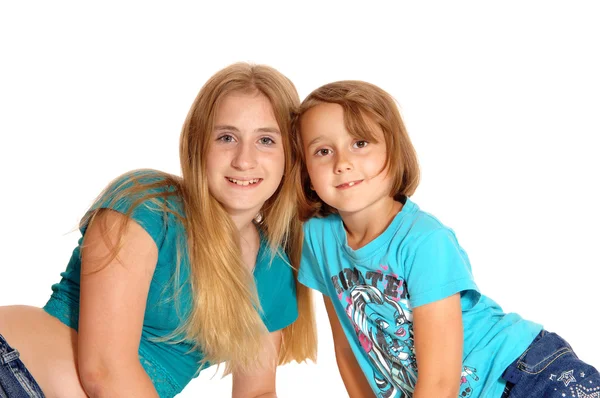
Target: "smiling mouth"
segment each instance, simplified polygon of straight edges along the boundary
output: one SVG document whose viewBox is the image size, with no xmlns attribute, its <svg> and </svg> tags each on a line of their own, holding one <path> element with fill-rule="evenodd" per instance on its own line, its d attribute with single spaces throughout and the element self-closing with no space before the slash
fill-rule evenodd
<svg viewBox="0 0 600 398">
<path fill-rule="evenodd" d="M 262 181 L 262 178 L 259 178 L 247 180 L 241 180 L 228 177 L 226 177 L 227 180 L 232 183 L 239 186 L 248 186 L 255 185 Z"/>
<path fill-rule="evenodd" d="M 363 180 L 355 180 L 357 181 L 352 181 L 338 185 L 338 186 L 335 187 L 338 189 L 345 189 L 353 187 L 361 183 L 362 183 Z"/>
</svg>

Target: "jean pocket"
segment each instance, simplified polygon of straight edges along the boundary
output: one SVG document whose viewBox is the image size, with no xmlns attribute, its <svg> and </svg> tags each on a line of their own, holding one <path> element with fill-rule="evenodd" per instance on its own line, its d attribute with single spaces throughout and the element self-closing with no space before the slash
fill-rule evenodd
<svg viewBox="0 0 600 398">
<path fill-rule="evenodd" d="M 574 355 L 572 348 L 567 342 L 555 333 L 545 332 L 540 339 L 534 342 L 522 355 L 517 362 L 517 368 L 524 372 L 532 374 L 538 374 L 544 370 L 558 359 L 566 355 Z"/>
</svg>

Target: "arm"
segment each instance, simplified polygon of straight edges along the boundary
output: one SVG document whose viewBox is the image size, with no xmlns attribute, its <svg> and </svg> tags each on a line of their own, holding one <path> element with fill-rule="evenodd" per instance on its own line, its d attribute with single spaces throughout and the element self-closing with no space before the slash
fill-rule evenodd
<svg viewBox="0 0 600 398">
<path fill-rule="evenodd" d="M 138 352 L 148 291 L 157 260 L 158 250 L 152 238 L 138 223 L 123 219 L 126 215 L 110 210 L 101 210 L 86 232 L 82 252 L 79 330 L 78 337 L 78 366 L 81 382 L 87 394 L 92 397 L 159 397 L 150 379 L 142 367 L 138 357 Z M 119 245 L 118 237 L 119 227 L 124 220 L 128 222 L 122 237 L 122 244 L 117 257 L 106 263 L 112 250 Z"/>
<path fill-rule="evenodd" d="M 260 359 L 265 366 L 249 371 L 243 372 L 234 370 L 232 378 L 232 398 L 276 398 L 276 371 L 282 335 L 280 331 L 276 331 L 264 336 L 263 350 Z"/>
<path fill-rule="evenodd" d="M 447 298 L 414 308 L 413 313 L 413 321 L 415 349 L 418 368 L 418 378 L 413 398 L 433 397 L 456 397 L 459 391 L 462 362 L 463 337 L 462 318 L 460 296 L 458 293 Z"/>
<path fill-rule="evenodd" d="M 339 321 L 332 302 L 325 294 L 323 297 L 330 323 L 334 342 L 336 360 L 340 374 L 350 398 L 361 398 L 374 397 L 372 390 L 361 369 L 357 362 Z"/>
</svg>

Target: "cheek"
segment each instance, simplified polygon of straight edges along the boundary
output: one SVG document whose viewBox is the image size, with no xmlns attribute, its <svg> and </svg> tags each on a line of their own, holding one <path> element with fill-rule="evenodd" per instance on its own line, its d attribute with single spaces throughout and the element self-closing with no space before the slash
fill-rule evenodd
<svg viewBox="0 0 600 398">
<path fill-rule="evenodd" d="M 386 158 L 386 153 L 381 153 L 370 157 L 368 161 L 367 161 L 365 165 L 373 177 L 378 176 L 385 177 L 387 168 L 385 168 Z"/>
<path fill-rule="evenodd" d="M 206 186 L 210 195 L 214 197 L 218 197 L 219 195 L 219 191 L 217 181 L 217 176 L 214 175 L 214 173 L 211 173 L 211 170 L 215 170 L 207 167 L 205 179 L 206 179 Z M 207 165 L 208 166 L 208 162 Z"/>
<path fill-rule="evenodd" d="M 282 150 L 281 152 L 273 153 L 272 155 L 265 159 L 266 163 L 270 173 L 275 176 L 282 176 L 285 171 L 285 156 Z"/>
<path fill-rule="evenodd" d="M 218 167 L 220 163 L 223 163 L 224 159 L 224 154 L 217 150 L 214 146 L 210 146 L 207 151 L 206 154 L 206 165 L 208 173 L 216 167 Z"/>
<path fill-rule="evenodd" d="M 207 156 L 206 159 L 205 168 L 206 176 L 210 184 L 210 182 L 211 178 L 217 167 L 214 156 Z"/>
<path fill-rule="evenodd" d="M 307 171 L 311 186 L 319 186 L 320 181 L 319 177 L 320 173 L 317 172 L 314 167 L 311 167 L 311 165 L 307 165 Z"/>
<path fill-rule="evenodd" d="M 318 162 L 314 161 L 310 159 L 306 159 L 305 161 L 307 170 L 311 179 L 321 174 L 323 174 L 318 172 L 321 167 Z"/>
<path fill-rule="evenodd" d="M 311 169 L 308 169 L 309 180 L 312 188 L 311 189 L 315 191 L 318 195 L 326 195 L 327 188 L 331 183 L 331 181 L 327 174 L 317 166 Z"/>
</svg>

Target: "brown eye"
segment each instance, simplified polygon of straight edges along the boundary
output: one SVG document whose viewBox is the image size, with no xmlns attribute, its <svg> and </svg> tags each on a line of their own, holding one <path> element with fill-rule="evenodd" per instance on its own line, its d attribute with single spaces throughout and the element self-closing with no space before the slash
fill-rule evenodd
<svg viewBox="0 0 600 398">
<path fill-rule="evenodd" d="M 360 141 L 356 141 L 353 145 L 353 147 L 358 149 L 366 147 L 368 144 L 368 142 L 364 140 L 358 140 Z"/>
</svg>

